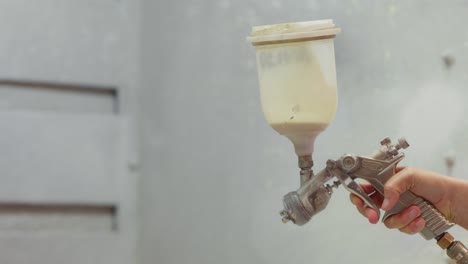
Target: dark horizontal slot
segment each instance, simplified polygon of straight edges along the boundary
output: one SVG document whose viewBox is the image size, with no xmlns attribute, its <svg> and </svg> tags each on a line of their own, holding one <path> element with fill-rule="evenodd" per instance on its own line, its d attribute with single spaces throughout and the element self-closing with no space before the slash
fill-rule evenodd
<svg viewBox="0 0 468 264">
<path fill-rule="evenodd" d="M 115 97 L 117 96 L 117 89 L 113 87 L 107 86 L 92 85 L 80 84 L 69 83 L 53 82 L 35 81 L 25 80 L 20 80 L 0 79 L 0 85 L 7 86 L 13 86 L 23 88 L 36 88 L 54 90 L 73 92 L 88 93 L 98 94 L 102 94 Z"/>
<path fill-rule="evenodd" d="M 117 230 L 116 217 L 116 207 L 113 205 L 98 205 L 66 204 L 39 204 L 17 203 L 0 203 L 0 231 L 49 231 L 53 230 L 68 231 L 81 231 L 98 232 L 100 231 L 109 232 Z"/>
<path fill-rule="evenodd" d="M 50 213 L 58 212 L 63 213 L 72 213 L 95 214 L 108 214 L 112 215 L 115 214 L 115 206 L 107 205 L 97 205 L 63 204 L 37 204 L 15 203 L 0 203 L 0 214 L 6 212 L 19 213 L 24 212 L 35 213 L 33 212 L 41 213 L 45 212 Z"/>
<path fill-rule="evenodd" d="M 118 113 L 118 91 L 117 87 L 107 86 L 70 83 L 23 80 L 0 79 L 0 98 L 3 98 L 0 102 L 0 108 L 15 109 L 27 109 L 44 110 L 82 112 Z"/>
</svg>

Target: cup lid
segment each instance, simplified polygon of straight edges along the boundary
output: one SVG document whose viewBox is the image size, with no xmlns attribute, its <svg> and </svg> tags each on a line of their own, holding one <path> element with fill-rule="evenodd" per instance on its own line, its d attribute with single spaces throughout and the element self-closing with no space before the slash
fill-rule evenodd
<svg viewBox="0 0 468 264">
<path fill-rule="evenodd" d="M 331 18 L 326 20 L 322 20 L 302 22 L 267 25 L 253 27 L 250 37 L 246 38 L 254 45 L 261 45 L 293 42 L 306 41 L 328 38 L 334 38 L 336 34 L 342 30 L 336 27 Z"/>
</svg>

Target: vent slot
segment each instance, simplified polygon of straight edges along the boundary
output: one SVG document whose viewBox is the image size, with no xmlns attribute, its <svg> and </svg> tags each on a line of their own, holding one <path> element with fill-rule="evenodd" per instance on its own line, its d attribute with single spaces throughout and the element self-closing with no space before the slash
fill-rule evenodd
<svg viewBox="0 0 468 264">
<path fill-rule="evenodd" d="M 32 110 L 62 112 L 92 113 L 113 114 L 118 114 L 118 88 L 105 86 L 80 84 L 53 82 L 18 80 L 0 79 L 0 110 Z"/>
<path fill-rule="evenodd" d="M 17 231 L 28 232 L 53 231 L 76 232 L 103 232 L 105 233 L 117 231 L 116 214 L 116 207 L 109 205 L 75 205 L 53 204 L 37 204 L 15 203 L 0 203 L 0 232 L 7 232 Z"/>
</svg>

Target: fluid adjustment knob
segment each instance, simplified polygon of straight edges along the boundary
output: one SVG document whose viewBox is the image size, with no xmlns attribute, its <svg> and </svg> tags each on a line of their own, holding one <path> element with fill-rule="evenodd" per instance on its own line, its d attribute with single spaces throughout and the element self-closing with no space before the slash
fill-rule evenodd
<svg viewBox="0 0 468 264">
<path fill-rule="evenodd" d="M 384 146 L 391 144 L 391 139 L 387 137 L 388 138 L 384 138 L 380 143 L 383 147 Z"/>
</svg>

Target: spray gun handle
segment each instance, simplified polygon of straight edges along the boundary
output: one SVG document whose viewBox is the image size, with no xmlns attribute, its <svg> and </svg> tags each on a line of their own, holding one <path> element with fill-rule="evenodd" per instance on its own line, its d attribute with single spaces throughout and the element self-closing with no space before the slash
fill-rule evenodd
<svg viewBox="0 0 468 264">
<path fill-rule="evenodd" d="M 356 177 L 365 179 L 371 183 L 379 193 L 384 194 L 384 185 L 389 179 L 395 175 L 396 169 L 396 165 L 404 158 L 404 154 L 399 152 L 400 149 L 405 149 L 409 147 L 408 142 L 403 138 L 398 139 L 398 143 L 392 146 L 390 138 L 386 138 L 381 141 L 381 147 L 378 152 L 374 154 L 372 159 L 362 157 L 360 162 L 362 171 L 356 171 Z M 421 211 L 421 216 L 425 221 L 425 227 L 420 233 L 427 241 L 442 234 L 453 225 L 428 201 L 416 195 L 410 191 L 407 191 L 400 195 L 399 201 L 397 203 L 392 209 L 385 214 L 382 220 L 384 221 L 391 216 L 400 213 L 411 205 L 415 205 L 419 207 Z M 383 167 L 379 173 L 371 172 L 380 166 L 378 164 Z M 369 166 L 369 164 L 374 164 L 373 166 Z"/>
<path fill-rule="evenodd" d="M 388 217 L 397 214 L 401 212 L 410 206 L 415 205 L 419 207 L 421 211 L 421 216 L 425 221 L 425 227 L 420 233 L 427 241 L 438 236 L 442 234 L 455 224 L 448 221 L 443 214 L 438 211 L 431 203 L 421 197 L 416 195 L 410 191 L 407 191 L 400 195 L 400 198 L 397 204 L 389 211 L 388 210 L 381 221 L 385 221 Z"/>
<path fill-rule="evenodd" d="M 338 163 L 341 170 L 350 175 L 351 179 L 360 178 L 369 182 L 379 193 L 384 194 L 384 186 L 387 181 L 395 175 L 396 166 L 404 157 L 403 153 L 397 154 L 393 158 L 385 160 L 381 160 L 364 157 L 357 157 L 349 155 L 343 156 Z M 410 191 L 406 191 L 401 195 L 396 205 L 384 215 L 382 221 L 393 215 L 398 214 L 410 206 L 415 205 L 419 207 L 421 211 L 421 217 L 425 220 L 426 224 L 424 228 L 420 233 L 427 241 L 440 235 L 453 226 L 453 223 L 449 222 L 430 202 L 416 195 Z M 371 200 L 368 196 L 364 199 Z"/>
</svg>

